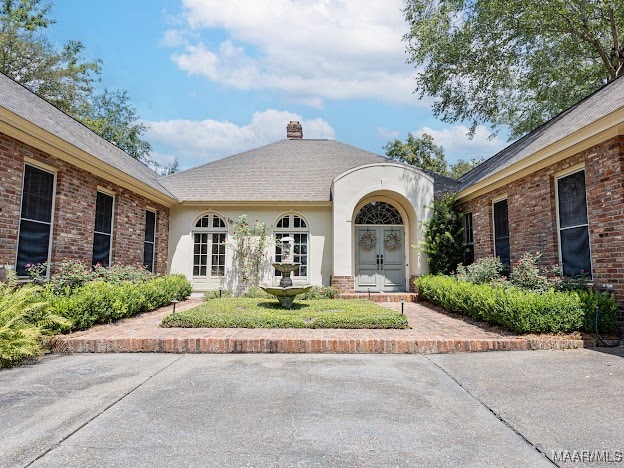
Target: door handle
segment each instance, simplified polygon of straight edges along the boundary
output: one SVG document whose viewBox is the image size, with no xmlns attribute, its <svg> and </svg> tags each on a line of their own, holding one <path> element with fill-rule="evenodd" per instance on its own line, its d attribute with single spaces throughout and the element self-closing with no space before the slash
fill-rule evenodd
<svg viewBox="0 0 624 468">
<path fill-rule="evenodd" d="M 381 269 L 383 272 L 383 261 L 384 263 L 383 255 L 380 255 L 380 263 Z"/>
<path fill-rule="evenodd" d="M 380 255 L 377 255 L 376 258 L 377 269 L 379 269 L 380 261 Z"/>
</svg>

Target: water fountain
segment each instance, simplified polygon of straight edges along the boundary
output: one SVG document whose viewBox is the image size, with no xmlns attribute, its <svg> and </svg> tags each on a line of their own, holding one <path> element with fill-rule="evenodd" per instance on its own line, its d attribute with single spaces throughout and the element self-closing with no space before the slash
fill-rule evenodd
<svg viewBox="0 0 624 468">
<path fill-rule="evenodd" d="M 275 270 L 281 272 L 281 278 L 279 286 L 261 286 L 261 289 L 270 294 L 277 297 L 283 309 L 291 309 L 294 300 L 296 295 L 304 293 L 311 289 L 313 285 L 303 285 L 293 286 L 291 273 L 299 268 L 301 264 L 294 262 L 293 244 L 294 240 L 291 236 L 281 238 L 282 262 L 271 263 Z"/>
</svg>

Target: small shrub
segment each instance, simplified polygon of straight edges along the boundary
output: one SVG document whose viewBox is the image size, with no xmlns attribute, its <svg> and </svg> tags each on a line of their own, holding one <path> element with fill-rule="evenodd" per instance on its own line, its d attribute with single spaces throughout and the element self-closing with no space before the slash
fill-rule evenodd
<svg viewBox="0 0 624 468">
<path fill-rule="evenodd" d="M 539 292 L 544 292 L 553 289 L 559 289 L 562 282 L 559 265 L 554 265 L 551 270 L 547 271 L 541 269 L 536 265 L 541 257 L 541 253 L 537 252 L 534 254 L 526 252 L 519 261 L 514 264 L 508 279 L 512 285 L 525 290 Z"/>
<path fill-rule="evenodd" d="M 596 333 L 596 316 L 595 309 L 598 305 L 598 315 L 599 333 L 609 333 L 615 331 L 618 319 L 618 306 L 613 293 L 603 291 L 587 290 L 577 290 L 576 293 L 579 297 L 583 308 L 584 316 L 582 329 L 587 332 Z"/>
<path fill-rule="evenodd" d="M 210 290 L 205 293 L 203 297 L 205 302 L 206 301 L 214 299 L 233 297 L 234 295 L 233 291 L 231 290 Z"/>
<path fill-rule="evenodd" d="M 133 265 L 115 264 L 108 267 L 104 267 L 99 264 L 93 267 L 94 273 L 97 278 L 110 283 L 119 283 L 127 281 L 134 282 L 144 282 L 149 280 L 155 278 L 154 274 L 148 271 L 144 265 Z"/>
<path fill-rule="evenodd" d="M 334 287 L 318 286 L 314 286 L 304 294 L 298 296 L 298 299 L 303 300 L 313 300 L 330 299 L 334 299 L 338 295 L 340 291 Z"/>
<path fill-rule="evenodd" d="M 250 287 L 242 296 L 242 297 L 249 298 L 272 298 L 275 297 L 267 293 L 259 287 Z"/>
<path fill-rule="evenodd" d="M 63 260 L 60 264 L 56 273 L 51 276 L 48 286 L 53 294 L 63 294 L 68 295 L 85 284 L 96 279 L 96 275 L 91 266 L 87 266 L 81 262 L 74 260 Z"/>
<path fill-rule="evenodd" d="M 488 284 L 475 284 L 446 276 L 430 276 L 422 276 L 416 281 L 421 298 L 438 305 L 449 311 L 468 315 L 472 318 L 502 325 L 515 333 L 550 333 L 576 331 L 583 326 L 583 308 L 580 300 L 576 293 L 556 292 L 552 290 L 541 293 L 526 291 L 512 286 L 504 287 Z"/>
<path fill-rule="evenodd" d="M 457 278 L 471 283 L 480 284 L 485 284 L 500 280 L 505 268 L 504 266 L 498 257 L 488 257 L 477 260 L 469 266 L 458 265 L 457 270 Z"/>
<path fill-rule="evenodd" d="M 37 358 L 42 352 L 41 336 L 46 334 L 50 334 L 55 327 L 69 328 L 69 321 L 55 314 L 51 307 L 43 298 L 41 288 L 33 285 L 26 285 L 22 287 L 16 287 L 11 283 L 0 283 L 0 368 L 14 365 L 25 359 Z"/>
</svg>

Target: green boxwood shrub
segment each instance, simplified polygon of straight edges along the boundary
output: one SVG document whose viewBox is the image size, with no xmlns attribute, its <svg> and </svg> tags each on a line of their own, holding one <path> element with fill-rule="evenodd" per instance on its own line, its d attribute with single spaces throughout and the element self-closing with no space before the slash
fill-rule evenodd
<svg viewBox="0 0 624 468">
<path fill-rule="evenodd" d="M 113 283 L 102 281 L 92 281 L 74 289 L 71 295 L 59 295 L 49 294 L 47 298 L 50 303 L 59 314 L 73 321 L 72 330 L 82 330 L 98 323 L 106 323 L 169 304 L 173 298 L 181 300 L 191 294 L 191 285 L 183 275 L 171 275 L 134 283 L 130 281 Z"/>
<path fill-rule="evenodd" d="M 548 291 L 540 293 L 523 290 L 515 287 L 485 284 L 476 284 L 446 276 L 429 276 L 420 277 L 416 282 L 420 297 L 444 308 L 449 311 L 467 315 L 475 319 L 499 324 L 516 333 L 550 333 L 575 331 L 582 328 L 584 317 L 584 309 L 579 296 L 575 293 Z"/>
<path fill-rule="evenodd" d="M 607 333 L 615 331 L 618 319 L 618 306 L 613 293 L 609 293 L 604 291 L 586 290 L 577 290 L 576 293 L 579 297 L 583 306 L 584 316 L 582 329 L 587 332 L 596 333 L 595 320 L 595 307 L 598 306 L 599 312 L 599 333 Z"/>
</svg>

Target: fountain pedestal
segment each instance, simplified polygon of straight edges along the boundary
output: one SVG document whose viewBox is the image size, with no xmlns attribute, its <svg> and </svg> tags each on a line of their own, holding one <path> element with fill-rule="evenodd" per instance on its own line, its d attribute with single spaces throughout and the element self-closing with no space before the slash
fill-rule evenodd
<svg viewBox="0 0 624 468">
<path fill-rule="evenodd" d="M 279 301 L 282 308 L 291 309 L 294 300 L 296 295 L 304 293 L 311 289 L 312 285 L 293 286 L 291 275 L 293 271 L 297 270 L 301 264 L 293 261 L 292 243 L 294 239 L 289 237 L 281 238 L 282 246 L 282 252 L 283 262 L 277 262 L 272 264 L 276 271 L 280 271 L 282 275 L 280 281 L 279 286 L 260 286 L 264 291 L 276 297 Z"/>
</svg>

